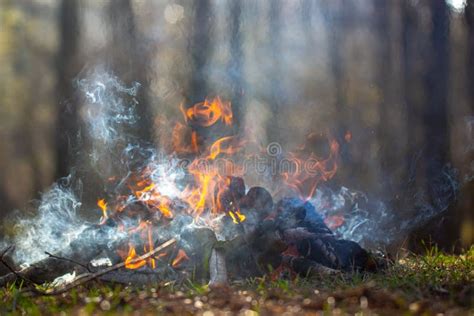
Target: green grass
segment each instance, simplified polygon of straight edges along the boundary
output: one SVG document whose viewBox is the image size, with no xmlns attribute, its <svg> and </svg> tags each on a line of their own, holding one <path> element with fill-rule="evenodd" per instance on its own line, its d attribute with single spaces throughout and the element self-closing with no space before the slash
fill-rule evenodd
<svg viewBox="0 0 474 316">
<path fill-rule="evenodd" d="M 23 290 L 23 284 L 14 284 L 0 290 L 0 315 L 9 314 L 15 315 L 68 314 L 132 314 L 138 311 L 141 314 L 169 313 L 180 314 L 201 314 L 205 311 L 227 311 L 231 313 L 262 314 L 290 312 L 294 314 L 323 312 L 328 315 L 340 313 L 359 314 L 370 314 L 374 312 L 384 315 L 416 315 L 435 315 L 439 313 L 466 314 L 474 314 L 474 247 L 460 255 L 449 255 L 441 252 L 436 248 L 429 248 L 425 255 L 412 255 L 399 259 L 385 271 L 374 274 L 363 274 L 323 276 L 310 279 L 302 278 L 273 280 L 269 277 L 254 278 L 241 282 L 235 282 L 230 288 L 211 291 L 207 285 L 189 281 L 178 284 L 171 282 L 141 288 L 92 282 L 59 296 L 27 296 Z"/>
</svg>

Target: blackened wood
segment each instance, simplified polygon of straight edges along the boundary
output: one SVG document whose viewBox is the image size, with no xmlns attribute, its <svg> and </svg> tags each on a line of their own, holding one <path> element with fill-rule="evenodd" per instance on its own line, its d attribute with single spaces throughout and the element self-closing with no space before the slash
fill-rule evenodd
<svg viewBox="0 0 474 316">
<path fill-rule="evenodd" d="M 74 260 L 86 264 L 99 255 L 103 251 L 108 249 L 109 239 L 107 235 L 107 226 L 94 225 L 84 230 L 77 239 L 73 241 L 70 245 L 65 247 L 65 249 L 54 254 L 55 257 L 49 257 L 32 264 L 28 267 L 18 272 L 26 279 L 30 280 L 35 283 L 40 284 L 53 281 L 57 277 L 76 270 L 79 272 L 86 272 L 88 271 L 76 263 L 69 261 L 56 258 L 74 258 Z M 10 273 L 0 278 L 0 286 L 4 286 L 17 280 L 17 276 L 12 273 Z"/>
<path fill-rule="evenodd" d="M 239 202 L 245 194 L 245 184 L 243 178 L 230 176 L 227 179 L 228 183 L 226 188 L 222 189 L 216 188 L 216 191 L 214 192 L 214 196 L 218 203 L 221 207 L 220 211 L 226 212 L 232 210 L 237 210 Z"/>
<path fill-rule="evenodd" d="M 301 277 L 309 277 L 325 275 L 326 276 L 330 275 L 334 275 L 341 272 L 322 265 L 312 260 L 306 258 L 289 256 L 283 256 L 282 258 L 283 264 L 291 268 L 294 272 L 298 273 Z"/>
<path fill-rule="evenodd" d="M 72 282 L 68 284 L 61 288 L 55 288 L 50 291 L 44 291 L 36 289 L 32 289 L 34 293 L 42 295 L 56 295 L 64 293 L 75 287 L 85 283 L 92 280 L 96 279 L 106 274 L 122 268 L 126 265 L 125 261 L 120 263 L 93 273 L 86 274 L 82 277 L 76 279 Z M 149 252 L 133 259 L 128 263 L 133 264 L 147 259 L 175 244 L 177 240 L 171 239 Z"/>
<path fill-rule="evenodd" d="M 273 208 L 273 200 L 271 195 L 265 188 L 261 187 L 251 187 L 245 196 L 241 199 L 240 203 L 240 207 L 244 209 L 248 209 L 257 212 L 261 215 L 260 218 L 262 220 L 267 216 L 268 216 L 270 212 Z"/>
</svg>

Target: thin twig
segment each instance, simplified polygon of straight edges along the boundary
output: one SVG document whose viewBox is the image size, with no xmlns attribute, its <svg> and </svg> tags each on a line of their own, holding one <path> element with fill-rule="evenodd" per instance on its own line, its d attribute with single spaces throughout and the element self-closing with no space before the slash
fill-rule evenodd
<svg viewBox="0 0 474 316">
<path fill-rule="evenodd" d="M 67 285 L 63 288 L 59 289 L 54 289 L 51 291 L 44 291 L 36 289 L 35 288 L 33 292 L 40 295 L 51 296 L 61 294 L 66 292 L 73 288 L 92 280 L 110 272 L 121 268 L 126 265 L 125 261 L 110 267 L 91 274 L 87 274 L 83 277 L 74 281 Z M 151 257 L 155 254 L 171 246 L 176 243 L 176 239 L 173 238 L 164 243 L 151 251 L 141 256 L 131 260 L 127 263 L 133 264 L 147 259 Z"/>
<path fill-rule="evenodd" d="M 71 259 L 57 256 L 52 254 L 48 252 L 44 252 L 50 257 L 59 260 L 67 261 L 75 264 L 82 267 L 88 271 L 88 272 L 92 272 L 88 266 L 79 262 L 75 261 Z"/>
<path fill-rule="evenodd" d="M 0 256 L 0 263 L 2 263 L 9 271 L 15 275 L 17 279 L 19 279 L 23 280 L 27 283 L 34 286 L 34 285 L 38 284 L 27 278 L 20 273 L 16 271 L 13 267 L 11 267 L 9 263 L 4 260 L 4 256 L 12 249 L 13 249 L 13 245 L 11 245 L 4 250 Z"/>
<path fill-rule="evenodd" d="M 6 254 L 15 246 L 12 245 L 8 246 L 5 250 L 4 249 L 0 255 L 0 258 L 3 259 Z"/>
</svg>

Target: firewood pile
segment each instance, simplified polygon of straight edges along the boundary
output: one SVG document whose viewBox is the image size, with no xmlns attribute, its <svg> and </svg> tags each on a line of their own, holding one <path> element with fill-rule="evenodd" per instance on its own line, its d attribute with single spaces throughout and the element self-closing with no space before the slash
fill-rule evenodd
<svg viewBox="0 0 474 316">
<path fill-rule="evenodd" d="M 208 129 L 223 129 L 227 136 L 232 130 L 232 106 L 218 97 L 181 109 L 185 124 L 179 122 L 173 127 L 168 157 L 191 157 L 181 184 L 175 179 L 176 175 L 151 157 L 159 156 L 155 148 L 143 148 L 127 143 L 127 137 L 112 138 L 121 130 L 113 118 L 120 116 L 120 124 L 128 112 L 123 100 L 114 95 L 125 91 L 132 96 L 137 92 L 133 89 L 117 88 L 116 79 L 103 78 L 86 87 L 85 95 L 94 115 L 89 124 L 98 124 L 101 129 L 92 129 L 91 136 L 106 147 L 125 147 L 120 164 L 128 167 L 126 175 L 110 178 L 112 188 L 108 194 L 108 201 L 102 198 L 96 203 L 103 215 L 99 224 L 90 224 L 59 251 L 45 254 L 44 258 L 20 267 L 12 260 L 15 250 L 13 245 L 0 253 L 0 261 L 9 273 L 0 277 L 0 286 L 20 280 L 38 293 L 37 284 L 50 284 L 50 290 L 40 294 L 56 294 L 93 279 L 129 284 L 143 284 L 190 279 L 207 282 L 212 286 L 226 285 L 229 281 L 270 274 L 274 277 L 299 275 L 305 277 L 317 274 L 376 270 L 380 265 L 379 260 L 354 242 L 337 238 L 309 200 L 316 190 L 317 185 L 332 178 L 336 174 L 339 145 L 335 139 L 317 134 L 310 135 L 309 142 L 290 155 L 296 167 L 295 172 L 286 171 L 278 175 L 284 184 L 298 193 L 285 195 L 275 203 L 271 193 L 262 186 L 246 187 L 244 180 L 245 174 L 228 170 L 241 170 L 239 164 L 244 157 L 235 157 L 241 152 L 244 142 L 236 135 L 214 138 Z M 281 158 L 281 147 L 268 145 L 267 154 L 275 161 Z M 102 134 L 105 125 L 112 133 Z M 218 164 L 223 162 L 226 168 L 222 171 Z M 219 157 L 236 158 L 219 161 Z M 102 83 L 113 81 L 110 87 Z M 117 102 L 106 102 L 111 98 Z"/>
<path fill-rule="evenodd" d="M 113 254 L 121 240 L 111 240 L 107 230 L 114 225 L 114 217 L 109 218 L 105 224 L 91 226 L 83 231 L 78 238 L 69 244 L 65 249 L 27 267 L 20 269 L 12 264 L 9 254 L 15 250 L 11 247 L 2 252 L 1 261 L 11 271 L 0 278 L 0 285 L 4 286 L 17 280 L 24 280 L 28 285 L 49 284 L 63 275 L 73 272 L 76 276 L 75 280 L 53 289 L 48 293 L 55 294 L 93 279 L 119 283 L 146 284 L 192 277 L 199 280 L 209 280 L 211 286 L 226 285 L 231 280 L 272 274 L 276 276 L 286 273 L 309 277 L 315 274 L 332 274 L 341 272 L 364 271 L 373 271 L 381 267 L 378 259 L 352 241 L 337 239 L 311 203 L 297 198 L 283 198 L 275 204 L 268 190 L 261 187 L 252 187 L 246 193 L 244 181 L 240 178 L 232 177 L 226 190 L 220 194 L 220 202 L 229 208 L 238 206 L 241 216 L 245 216 L 245 221 L 235 221 L 229 216 L 221 217 L 216 230 L 196 224 L 190 215 L 181 214 L 170 220 L 168 226 L 160 227 L 160 238 L 153 242 L 154 248 L 143 255 L 124 262 Z M 154 257 L 154 268 L 144 264 L 137 268 L 127 270 L 126 266 L 144 262 Z M 110 261 L 107 267 L 92 264 L 99 258 L 103 258 L 105 253 Z M 225 240 L 218 231 L 226 231 Z"/>
</svg>

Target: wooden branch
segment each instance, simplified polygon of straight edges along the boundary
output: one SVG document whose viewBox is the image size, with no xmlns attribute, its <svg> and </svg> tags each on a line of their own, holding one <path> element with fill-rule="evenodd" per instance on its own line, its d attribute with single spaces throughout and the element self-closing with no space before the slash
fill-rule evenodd
<svg viewBox="0 0 474 316">
<path fill-rule="evenodd" d="M 3 259 L 6 254 L 11 250 L 13 249 L 13 245 L 8 246 L 5 250 L 4 249 L 0 255 L 0 258 Z"/>
<path fill-rule="evenodd" d="M 41 284 L 46 282 L 50 282 L 56 278 L 82 266 L 67 260 L 62 260 L 58 258 L 76 258 L 83 262 L 88 262 L 100 254 L 103 250 L 108 248 L 107 242 L 110 241 L 103 236 L 107 236 L 106 227 L 98 225 L 91 225 L 82 232 L 79 236 L 63 249 L 52 256 L 47 257 L 37 262 L 33 263 L 28 267 L 14 273 L 10 273 L 0 277 L 0 287 L 3 287 L 10 283 L 15 282 L 19 276 L 24 279 L 28 279 L 37 284 Z"/>
<path fill-rule="evenodd" d="M 67 261 L 75 264 L 82 267 L 89 272 L 91 272 L 91 270 L 88 266 L 84 264 L 68 258 L 62 257 L 52 254 L 48 252 L 45 252 L 48 256 L 55 259 Z"/>
<path fill-rule="evenodd" d="M 33 293 L 41 295 L 51 296 L 61 294 L 66 292 L 73 288 L 92 280 L 97 278 L 112 271 L 125 267 L 125 262 L 122 262 L 113 266 L 99 271 L 91 274 L 85 274 L 84 277 L 77 279 L 64 287 L 59 289 L 54 289 L 51 291 L 43 291 L 36 289 L 33 290 Z M 154 249 L 152 251 L 145 254 L 129 261 L 130 265 L 147 259 L 153 256 L 157 253 L 171 246 L 176 243 L 176 239 L 173 238 Z"/>
<path fill-rule="evenodd" d="M 12 249 L 14 248 L 13 245 L 11 245 L 5 249 L 0 255 L 0 263 L 2 263 L 15 277 L 23 280 L 28 284 L 34 284 L 32 285 L 36 284 L 30 280 L 29 279 L 22 276 L 17 272 L 15 270 L 4 258 L 7 253 Z"/>
</svg>

